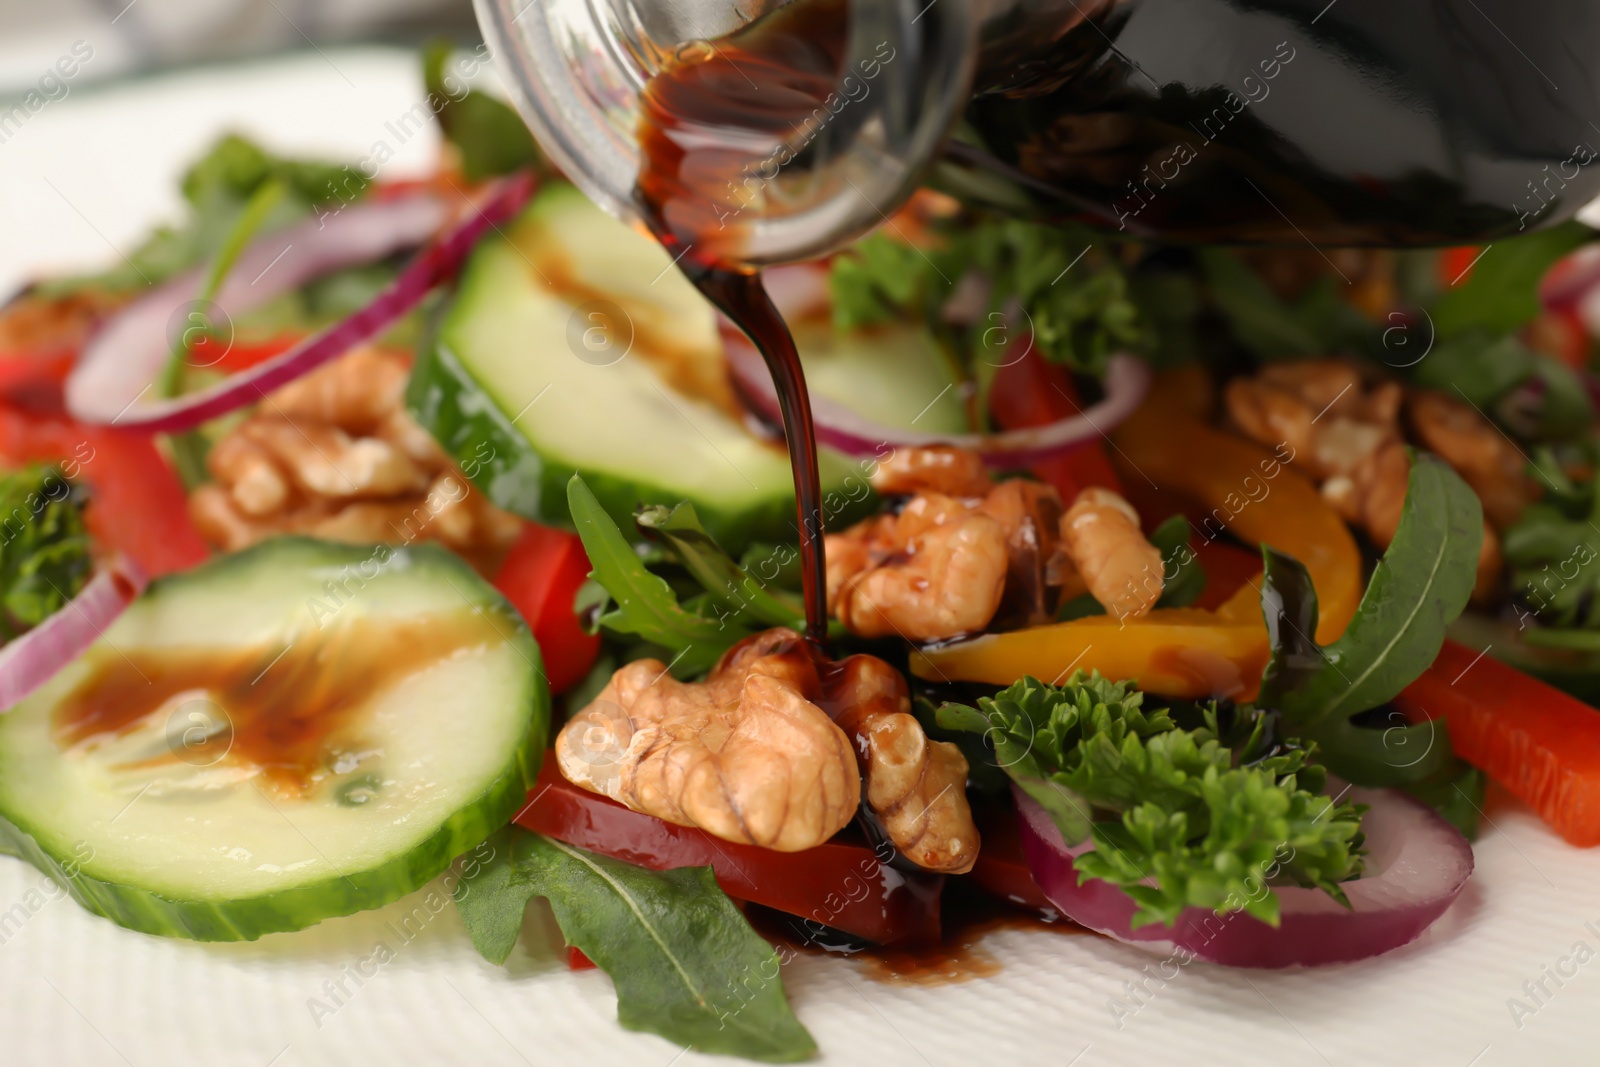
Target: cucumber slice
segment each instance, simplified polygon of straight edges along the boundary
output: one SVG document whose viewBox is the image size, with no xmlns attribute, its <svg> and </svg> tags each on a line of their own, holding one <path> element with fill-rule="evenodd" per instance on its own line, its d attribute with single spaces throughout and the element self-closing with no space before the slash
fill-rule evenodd
<svg viewBox="0 0 1600 1067">
<path fill-rule="evenodd" d="M 482 241 L 412 378 L 407 405 L 487 495 L 503 507 L 538 521 L 570 526 L 564 486 L 577 471 L 620 525 L 640 503 L 692 502 L 708 531 L 733 552 L 753 538 L 793 537 L 793 492 L 788 457 L 781 445 L 752 435 L 727 383 L 714 312 L 654 242 L 604 214 L 570 185 L 556 184 L 544 190 L 506 234 Z M 963 407 L 947 361 L 927 329 L 910 323 L 837 336 L 826 323 L 795 323 L 796 336 L 815 394 L 832 397 L 882 421 L 943 433 L 965 429 Z M 821 466 L 830 524 L 846 523 L 872 507 L 863 475 L 872 463 L 824 451 Z"/>
<path fill-rule="evenodd" d="M 59 881 L 83 906 L 133 930 L 205 940 L 248 940 L 388 903 L 420 887 L 506 822 L 523 803 L 548 732 L 549 702 L 534 641 L 516 612 L 460 559 L 436 547 L 356 547 L 286 537 L 153 583 L 92 649 L 0 719 L 0 849 L 20 855 Z"/>
</svg>

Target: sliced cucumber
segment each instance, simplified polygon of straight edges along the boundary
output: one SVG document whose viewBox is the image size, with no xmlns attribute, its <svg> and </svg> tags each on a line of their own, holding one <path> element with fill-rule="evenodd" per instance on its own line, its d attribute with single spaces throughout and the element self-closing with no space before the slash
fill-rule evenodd
<svg viewBox="0 0 1600 1067">
<path fill-rule="evenodd" d="M 727 384 L 714 312 L 654 242 L 602 213 L 570 185 L 558 184 L 544 190 L 505 235 L 481 242 L 427 352 L 413 374 L 407 404 L 493 501 L 530 518 L 569 526 L 564 486 L 574 472 L 581 473 L 613 518 L 625 523 L 639 503 L 693 502 L 706 528 L 733 551 L 753 537 L 793 537 L 793 492 L 788 458 L 781 445 L 749 433 Z M 933 432 L 965 429 L 962 405 L 947 363 L 927 330 L 907 323 L 837 337 L 825 324 L 797 324 L 796 335 L 815 394 L 832 397 L 880 420 Z M 824 451 L 822 469 L 830 522 L 845 522 L 869 507 L 860 461 Z"/>
<path fill-rule="evenodd" d="M 17 853 L 57 879 L 85 907 L 136 931 L 209 940 L 247 940 L 384 904 L 417 889 L 507 821 L 524 799 L 548 732 L 549 704 L 536 646 L 517 613 L 457 557 L 437 548 L 354 547 L 296 538 L 276 540 L 156 583 L 108 629 L 102 641 L 0 720 L 0 850 Z M 119 702 L 138 713 L 107 721 Z"/>
</svg>

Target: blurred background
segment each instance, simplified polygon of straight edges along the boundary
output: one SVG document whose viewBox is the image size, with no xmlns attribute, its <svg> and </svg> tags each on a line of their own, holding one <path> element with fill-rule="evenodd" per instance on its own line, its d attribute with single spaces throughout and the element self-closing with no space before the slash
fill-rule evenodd
<svg viewBox="0 0 1600 1067">
<path fill-rule="evenodd" d="M 74 83 L 80 84 L 180 64 L 229 59 L 287 49 L 334 46 L 358 40 L 410 44 L 438 35 L 477 40 L 471 0 L 119 0 L 0 0 L 0 98 L 22 95 L 78 41 L 88 42 L 95 52 Z"/>
<path fill-rule="evenodd" d="M 439 138 L 425 102 L 421 58 L 423 43 L 448 39 L 471 64 L 465 82 L 494 91 L 493 64 L 473 52 L 482 45 L 470 0 L 0 0 L 0 303 L 38 277 L 103 269 L 128 257 L 158 226 L 182 224 L 189 209 L 181 193 L 182 174 L 226 134 L 242 135 L 272 153 L 381 168 L 384 181 L 421 177 L 437 167 Z"/>
</svg>

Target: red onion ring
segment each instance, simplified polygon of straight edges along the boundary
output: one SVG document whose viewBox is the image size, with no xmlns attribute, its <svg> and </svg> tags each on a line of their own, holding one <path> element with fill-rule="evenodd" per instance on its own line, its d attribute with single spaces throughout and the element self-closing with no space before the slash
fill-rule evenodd
<svg viewBox="0 0 1600 1067">
<path fill-rule="evenodd" d="M 118 556 L 93 576 L 75 597 L 37 626 L 0 648 L 0 713 L 7 712 L 99 639 L 106 628 L 146 586 L 145 573 L 129 558 Z"/>
<path fill-rule="evenodd" d="M 1459 832 L 1429 808 L 1397 791 L 1350 788 L 1349 799 L 1370 806 L 1361 821 L 1368 851 L 1366 874 L 1342 885 L 1352 906 L 1347 910 L 1318 888 L 1274 887 L 1282 912 L 1277 928 L 1241 912 L 1220 915 L 1200 907 L 1185 910 L 1171 928 L 1158 923 L 1133 928 L 1130 922 L 1138 907 L 1120 888 L 1096 879 L 1079 884 L 1073 857 L 1093 848 L 1092 841 L 1069 849 L 1043 808 L 1015 787 L 1023 848 L 1036 883 L 1065 916 L 1092 929 L 1141 948 L 1160 953 L 1184 952 L 1209 962 L 1241 967 L 1276 968 L 1297 965 L 1314 966 L 1365 959 L 1414 941 L 1450 906 L 1464 887 L 1474 867 L 1471 847 Z"/>
<path fill-rule="evenodd" d="M 1025 468 L 1072 451 L 1109 432 L 1133 412 L 1146 395 L 1152 374 L 1145 362 L 1125 353 L 1112 356 L 1105 381 L 1106 398 L 1073 416 L 1042 426 L 990 434 L 952 434 L 924 433 L 878 423 L 822 396 L 811 396 L 817 442 L 850 455 L 873 455 L 886 444 L 904 447 L 950 445 L 972 450 L 991 466 L 1003 468 Z M 727 361 L 738 391 L 764 420 L 778 424 L 781 419 L 775 389 L 763 359 L 744 335 L 724 322 L 721 332 Z"/>
<path fill-rule="evenodd" d="M 532 192 L 533 177 L 524 173 L 497 181 L 469 206 L 457 224 L 436 238 L 368 306 L 276 357 L 202 391 L 169 400 L 139 403 L 170 357 L 167 319 L 192 299 L 201 276 L 193 272 L 163 287 L 116 315 L 86 347 L 65 388 L 67 410 L 80 421 L 158 432 L 184 431 L 247 404 L 379 334 L 416 305 L 430 290 L 453 276 L 483 233 L 514 216 Z M 228 315 L 244 312 L 333 269 L 369 262 L 428 240 L 450 217 L 448 205 L 429 192 L 362 203 L 255 241 L 243 254 L 219 291 L 215 303 Z"/>
</svg>

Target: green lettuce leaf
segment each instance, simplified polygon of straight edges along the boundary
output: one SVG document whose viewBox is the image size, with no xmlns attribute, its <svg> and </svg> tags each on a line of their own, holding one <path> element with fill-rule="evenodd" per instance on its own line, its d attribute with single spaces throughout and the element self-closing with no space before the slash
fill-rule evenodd
<svg viewBox="0 0 1600 1067">
<path fill-rule="evenodd" d="M 513 827 L 500 832 L 493 855 L 456 903 L 476 947 L 490 962 L 503 963 L 514 946 L 528 901 L 536 896 L 548 899 L 565 938 L 612 978 L 617 990 L 619 1022 L 626 1028 L 651 1032 L 698 1051 L 742 1056 L 767 1062 L 794 1062 L 816 1054 L 815 1042 L 790 1009 L 780 975 L 781 963 L 773 948 L 760 938 L 717 885 L 710 867 L 685 867 L 658 873 L 589 852 Z"/>
</svg>

